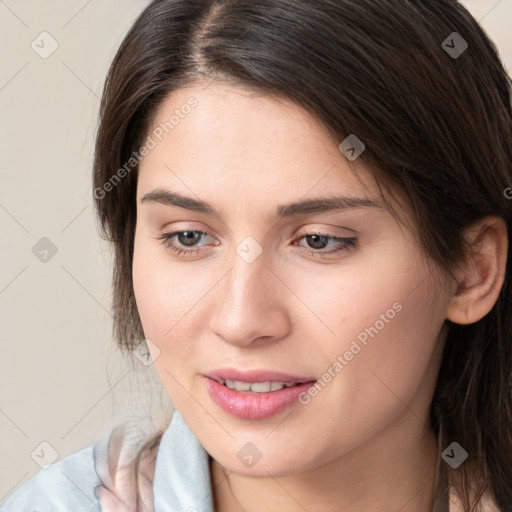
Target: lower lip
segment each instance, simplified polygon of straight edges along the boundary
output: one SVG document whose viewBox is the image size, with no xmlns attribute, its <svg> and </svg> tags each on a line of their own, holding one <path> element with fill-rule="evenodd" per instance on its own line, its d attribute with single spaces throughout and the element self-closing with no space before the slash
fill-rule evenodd
<svg viewBox="0 0 512 512">
<path fill-rule="evenodd" d="M 226 412 L 236 417 L 246 419 L 262 419 L 272 416 L 281 412 L 294 403 L 302 393 L 307 392 L 309 388 L 314 385 L 314 381 L 305 383 L 276 391 L 259 393 L 251 392 L 240 392 L 229 388 L 210 378 L 206 378 L 206 387 L 213 401 Z"/>
</svg>

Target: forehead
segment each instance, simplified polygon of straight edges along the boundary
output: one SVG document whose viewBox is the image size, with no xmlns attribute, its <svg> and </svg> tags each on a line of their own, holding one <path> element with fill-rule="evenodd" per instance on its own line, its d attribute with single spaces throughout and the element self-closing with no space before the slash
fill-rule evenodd
<svg viewBox="0 0 512 512">
<path fill-rule="evenodd" d="M 198 194 L 220 190 L 258 194 L 270 197 L 278 192 L 283 196 L 300 197 L 313 191 L 323 193 L 335 189 L 346 194 L 371 195 L 375 188 L 371 173 L 356 161 L 349 163 L 323 125 L 299 105 L 285 98 L 261 94 L 246 88 L 212 82 L 197 84 L 171 92 L 155 113 L 147 135 L 153 139 L 155 145 L 141 161 L 139 172 L 141 188 L 169 184 L 180 188 L 189 183 Z M 356 169 L 363 183 L 353 173 L 351 166 Z"/>
</svg>

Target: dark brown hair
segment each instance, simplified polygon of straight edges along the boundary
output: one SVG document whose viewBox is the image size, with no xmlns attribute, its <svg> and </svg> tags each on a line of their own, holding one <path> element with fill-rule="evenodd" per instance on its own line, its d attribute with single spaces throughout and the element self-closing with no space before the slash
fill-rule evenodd
<svg viewBox="0 0 512 512">
<path fill-rule="evenodd" d="M 136 209 L 137 165 L 125 166 L 148 134 L 150 120 L 170 92 L 201 80 L 218 80 L 291 99 L 315 116 L 339 143 L 353 133 L 367 146 L 360 160 L 373 170 L 380 189 L 406 197 L 411 220 L 418 229 L 425 252 L 448 273 L 469 254 L 463 239 L 464 228 L 487 215 L 497 215 L 505 220 L 510 241 L 512 202 L 505 191 L 512 186 L 512 114 L 510 81 L 493 43 L 466 9 L 454 0 L 155 0 L 144 9 L 125 37 L 110 67 L 102 99 L 94 165 L 94 197 L 103 236 L 114 245 L 113 303 L 115 339 L 121 348 L 132 351 L 144 337 L 133 293 L 132 264 Z M 502 511 L 512 511 L 512 300 L 510 243 L 504 284 L 493 310 L 474 325 L 457 325 L 447 321 L 449 328 L 431 411 L 431 425 L 439 440 L 440 451 L 455 440 L 470 453 L 467 461 L 455 470 L 439 463 L 435 495 L 435 511 L 446 510 L 448 489 L 451 485 L 462 499 L 465 511 L 478 510 L 478 498 L 487 488 Z M 155 446 L 161 433 L 147 444 Z"/>
</svg>

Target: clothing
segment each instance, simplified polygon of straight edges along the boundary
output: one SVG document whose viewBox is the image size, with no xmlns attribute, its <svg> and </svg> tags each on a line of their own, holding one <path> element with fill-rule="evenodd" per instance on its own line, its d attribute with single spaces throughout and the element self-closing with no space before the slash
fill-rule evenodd
<svg viewBox="0 0 512 512">
<path fill-rule="evenodd" d="M 134 425 L 122 424 L 114 427 L 107 432 L 96 443 L 71 454 L 43 469 L 8 496 L 0 508 L 0 512 L 138 512 L 145 509 L 135 502 L 135 471 L 132 462 L 143 440 Z M 145 504 L 149 504 L 149 510 L 156 512 L 214 512 L 210 478 L 209 455 L 193 434 L 179 412 L 175 410 L 171 422 L 163 434 L 160 444 L 155 449 L 152 464 L 150 455 L 145 464 L 141 464 L 140 487 Z M 101 486 L 98 493 L 99 500 L 94 491 L 97 485 Z"/>
<path fill-rule="evenodd" d="M 104 434 L 96 443 L 70 455 L 42 470 L 8 496 L 5 502 L 0 505 L 0 512 L 145 512 L 149 510 L 155 512 L 214 512 L 208 454 L 190 430 L 179 412 L 175 410 L 169 426 L 164 433 L 153 457 L 149 455 L 147 465 L 141 464 L 142 469 L 139 478 L 140 492 L 145 504 L 136 504 L 134 491 L 136 486 L 132 461 L 144 439 L 135 423 L 129 422 L 115 426 Z M 458 498 L 451 494 L 450 504 L 442 508 L 451 512 L 463 512 Z M 500 512 L 489 496 L 484 495 L 482 502 L 484 512 Z M 95 496 L 94 489 L 99 485 L 103 486 L 99 490 L 100 500 Z"/>
</svg>

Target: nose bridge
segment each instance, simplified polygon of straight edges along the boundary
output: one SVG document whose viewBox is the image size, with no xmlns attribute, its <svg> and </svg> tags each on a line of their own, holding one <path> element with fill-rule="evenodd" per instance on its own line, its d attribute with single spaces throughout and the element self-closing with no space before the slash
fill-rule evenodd
<svg viewBox="0 0 512 512">
<path fill-rule="evenodd" d="M 283 305 L 279 303 L 280 294 L 276 286 L 278 280 L 267 266 L 269 262 L 267 257 L 263 254 L 258 255 L 255 259 L 247 258 L 242 250 L 241 255 L 237 251 L 232 260 L 231 270 L 220 285 L 217 297 L 218 303 L 215 308 L 211 320 L 211 330 L 229 343 L 241 345 L 246 345 L 255 339 L 265 336 L 270 337 L 281 335 L 286 323 L 284 316 Z"/>
<path fill-rule="evenodd" d="M 246 319 L 251 312 L 255 314 L 262 313 L 262 309 L 270 306 L 268 299 L 269 283 L 269 276 L 271 273 L 267 267 L 267 262 L 265 258 L 261 256 L 249 263 L 237 254 L 233 259 L 232 269 L 227 278 L 222 293 L 222 302 L 226 307 L 233 321 L 239 317 L 245 317 Z"/>
<path fill-rule="evenodd" d="M 267 267 L 271 263 L 269 251 L 264 249 L 254 237 L 250 236 L 245 236 L 235 248 L 230 263 L 232 269 L 228 277 L 224 292 L 226 301 L 235 301 L 231 306 L 239 305 L 242 308 L 247 300 L 253 305 L 257 305 L 264 306 L 261 302 L 261 294 L 265 291 L 262 286 L 271 273 Z"/>
</svg>

